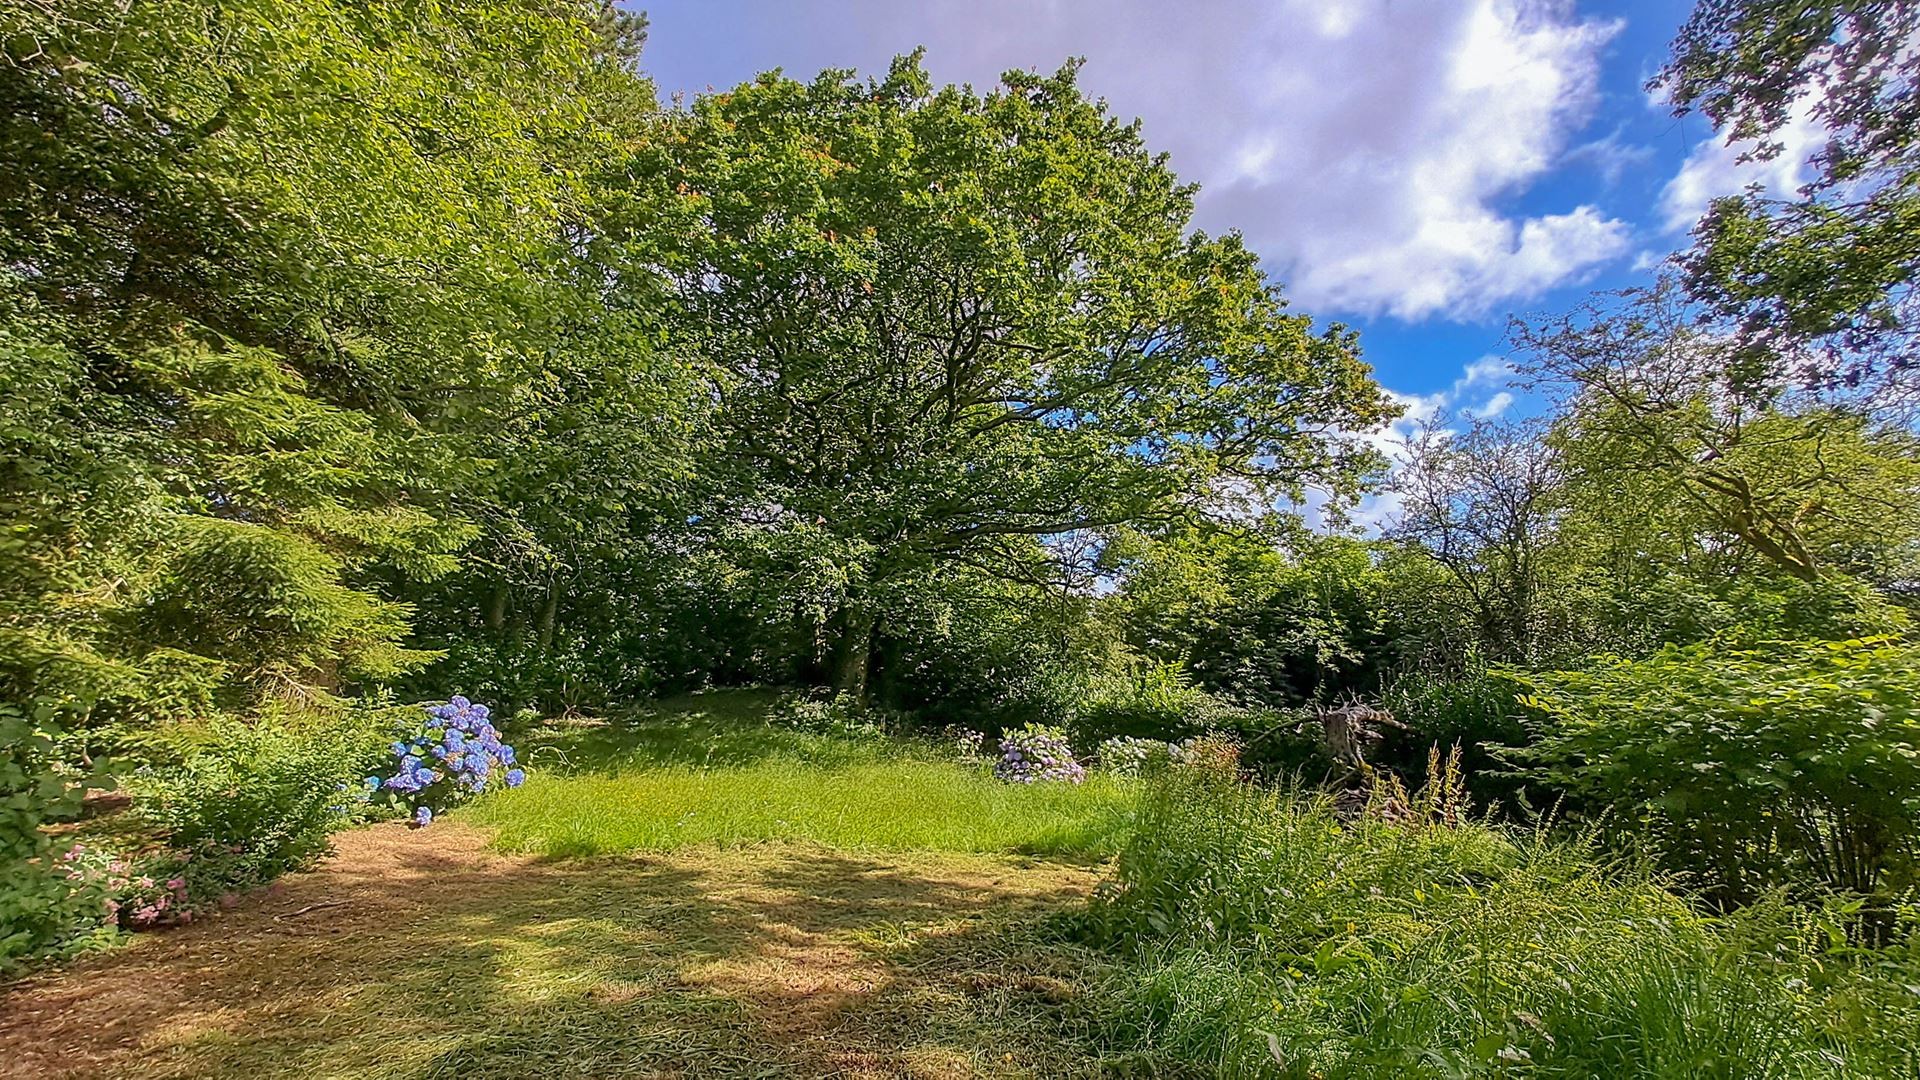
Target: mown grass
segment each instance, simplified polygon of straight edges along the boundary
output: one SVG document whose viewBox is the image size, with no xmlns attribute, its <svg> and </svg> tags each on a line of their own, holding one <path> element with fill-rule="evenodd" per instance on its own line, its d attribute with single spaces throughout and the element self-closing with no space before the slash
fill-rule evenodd
<svg viewBox="0 0 1920 1080">
<path fill-rule="evenodd" d="M 1079 902 L 1097 877 L 1091 869 L 1008 856 L 942 852 L 859 854 L 775 844 L 728 850 L 706 847 L 646 857 L 548 860 L 487 851 L 485 834 L 450 820 L 416 832 L 392 823 L 342 836 L 340 855 L 314 874 L 297 874 L 233 911 L 137 942 L 0 995 L 0 1077 L 309 1078 L 316 1080 L 595 1077 L 1061 1077 L 1091 1075 L 1089 1031 L 1063 1023 L 1079 956 L 1035 947 L 1021 931 L 1032 920 Z"/>
<path fill-rule="evenodd" d="M 678 699 L 609 723 L 535 732 L 526 756 L 535 766 L 525 787 L 489 795 L 463 813 L 469 821 L 494 830 L 501 848 L 564 857 L 670 850 L 697 844 L 736 845 L 772 841 L 812 842 L 850 851 L 934 851 L 1019 853 L 1092 860 L 1111 856 L 1125 839 L 1137 798 L 1137 783 L 1095 773 L 1083 784 L 1008 785 L 995 780 L 984 765 L 964 765 L 929 743 L 869 733 L 795 730 L 768 694 L 723 693 Z"/>
</svg>

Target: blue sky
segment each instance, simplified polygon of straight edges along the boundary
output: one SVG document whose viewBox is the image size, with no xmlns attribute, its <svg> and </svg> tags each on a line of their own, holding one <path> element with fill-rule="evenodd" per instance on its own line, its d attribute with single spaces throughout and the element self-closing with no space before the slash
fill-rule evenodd
<svg viewBox="0 0 1920 1080">
<path fill-rule="evenodd" d="M 1759 181 L 1778 191 L 1793 187 L 1802 153 L 1767 166 L 1738 166 L 1700 118 L 1675 119 L 1642 90 L 1692 4 L 1669 0 L 1277 0 L 658 0 L 644 5 L 652 26 L 644 64 L 664 95 L 728 87 L 775 66 L 804 79 L 829 66 L 880 72 L 892 56 L 924 44 L 935 78 L 990 87 L 1007 68 L 1053 69 L 1069 55 L 1086 58 L 1082 83 L 1124 117 L 1140 116 L 1149 145 L 1169 151 L 1182 177 L 1201 183 L 1200 225 L 1241 230 L 1301 312 L 1359 327 L 1366 358 L 1414 416 L 1527 407 L 1504 387 L 1505 327 L 1509 314 L 1564 309 L 1589 292 L 1647 280 L 1651 263 L 1685 242 L 1686 228 L 1709 197 Z"/>
</svg>

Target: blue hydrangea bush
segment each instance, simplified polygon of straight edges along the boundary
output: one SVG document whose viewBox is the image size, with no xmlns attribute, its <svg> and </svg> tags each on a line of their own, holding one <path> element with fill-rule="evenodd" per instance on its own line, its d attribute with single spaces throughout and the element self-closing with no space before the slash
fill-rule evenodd
<svg viewBox="0 0 1920 1080">
<path fill-rule="evenodd" d="M 485 790 L 492 782 L 515 788 L 525 781 L 525 771 L 517 765 L 514 748 L 502 741 L 498 730 L 491 724 L 489 707 L 456 695 L 446 704 L 426 706 L 422 717 L 390 745 L 394 769 L 389 777 L 371 776 L 365 780 L 369 791 L 384 792 L 409 811 L 415 826 L 426 826 L 436 813 Z"/>
<path fill-rule="evenodd" d="M 1085 778 L 1085 770 L 1075 759 L 1067 735 L 1059 728 L 1031 723 L 1022 728 L 1004 735 L 1000 744 L 1001 755 L 994 767 L 994 775 L 1000 780 L 1013 783 L 1031 783 L 1047 781 L 1078 783 Z"/>
</svg>

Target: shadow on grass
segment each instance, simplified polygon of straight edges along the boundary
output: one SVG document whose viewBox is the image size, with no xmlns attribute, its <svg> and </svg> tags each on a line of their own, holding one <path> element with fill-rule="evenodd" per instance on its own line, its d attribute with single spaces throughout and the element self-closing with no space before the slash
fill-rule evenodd
<svg viewBox="0 0 1920 1080">
<path fill-rule="evenodd" d="M 1021 948 L 1017 926 L 1077 902 L 1092 880 L 1084 871 L 1008 858 L 937 856 L 876 857 L 784 846 L 634 859 L 538 860 L 490 855 L 477 831 L 439 827 L 419 833 L 387 826 L 344 837 L 342 855 L 323 870 L 211 923 L 151 936 L 133 948 L 17 988 L 0 1001 L 0 1075 L 396 1077 L 485 1076 L 885 1076 L 1076 1075 L 1089 1062 L 1072 1021 L 1073 963 L 1058 951 Z"/>
<path fill-rule="evenodd" d="M 737 767 L 780 757 L 818 765 L 838 765 L 898 758 L 921 749 L 914 743 L 798 730 L 781 719 L 781 692 L 770 689 L 730 689 L 677 696 L 628 709 L 606 718 L 565 718 L 550 720 L 529 731 L 517 733 L 523 758 L 539 767 L 561 771 L 618 773 L 666 766 Z"/>
</svg>

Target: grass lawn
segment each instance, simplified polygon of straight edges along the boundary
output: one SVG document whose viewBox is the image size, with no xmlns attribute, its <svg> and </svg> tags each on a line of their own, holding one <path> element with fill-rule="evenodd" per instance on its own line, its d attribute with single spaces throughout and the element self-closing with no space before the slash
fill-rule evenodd
<svg viewBox="0 0 1920 1080">
<path fill-rule="evenodd" d="M 994 780 L 985 765 L 963 765 L 937 747 L 874 736 L 802 732 L 782 723 L 765 694 L 726 692 L 677 699 L 615 721 L 549 727 L 533 734 L 523 750 L 534 771 L 525 787 L 491 794 L 460 814 L 465 820 L 495 830 L 502 848 L 561 857 L 673 849 L 693 844 L 737 845 L 771 840 L 812 842 L 852 851 L 933 851 L 1022 853 L 1097 861 L 1115 853 L 1132 818 L 1137 784 L 1095 772 L 1084 784 L 1010 785 Z"/>
</svg>

